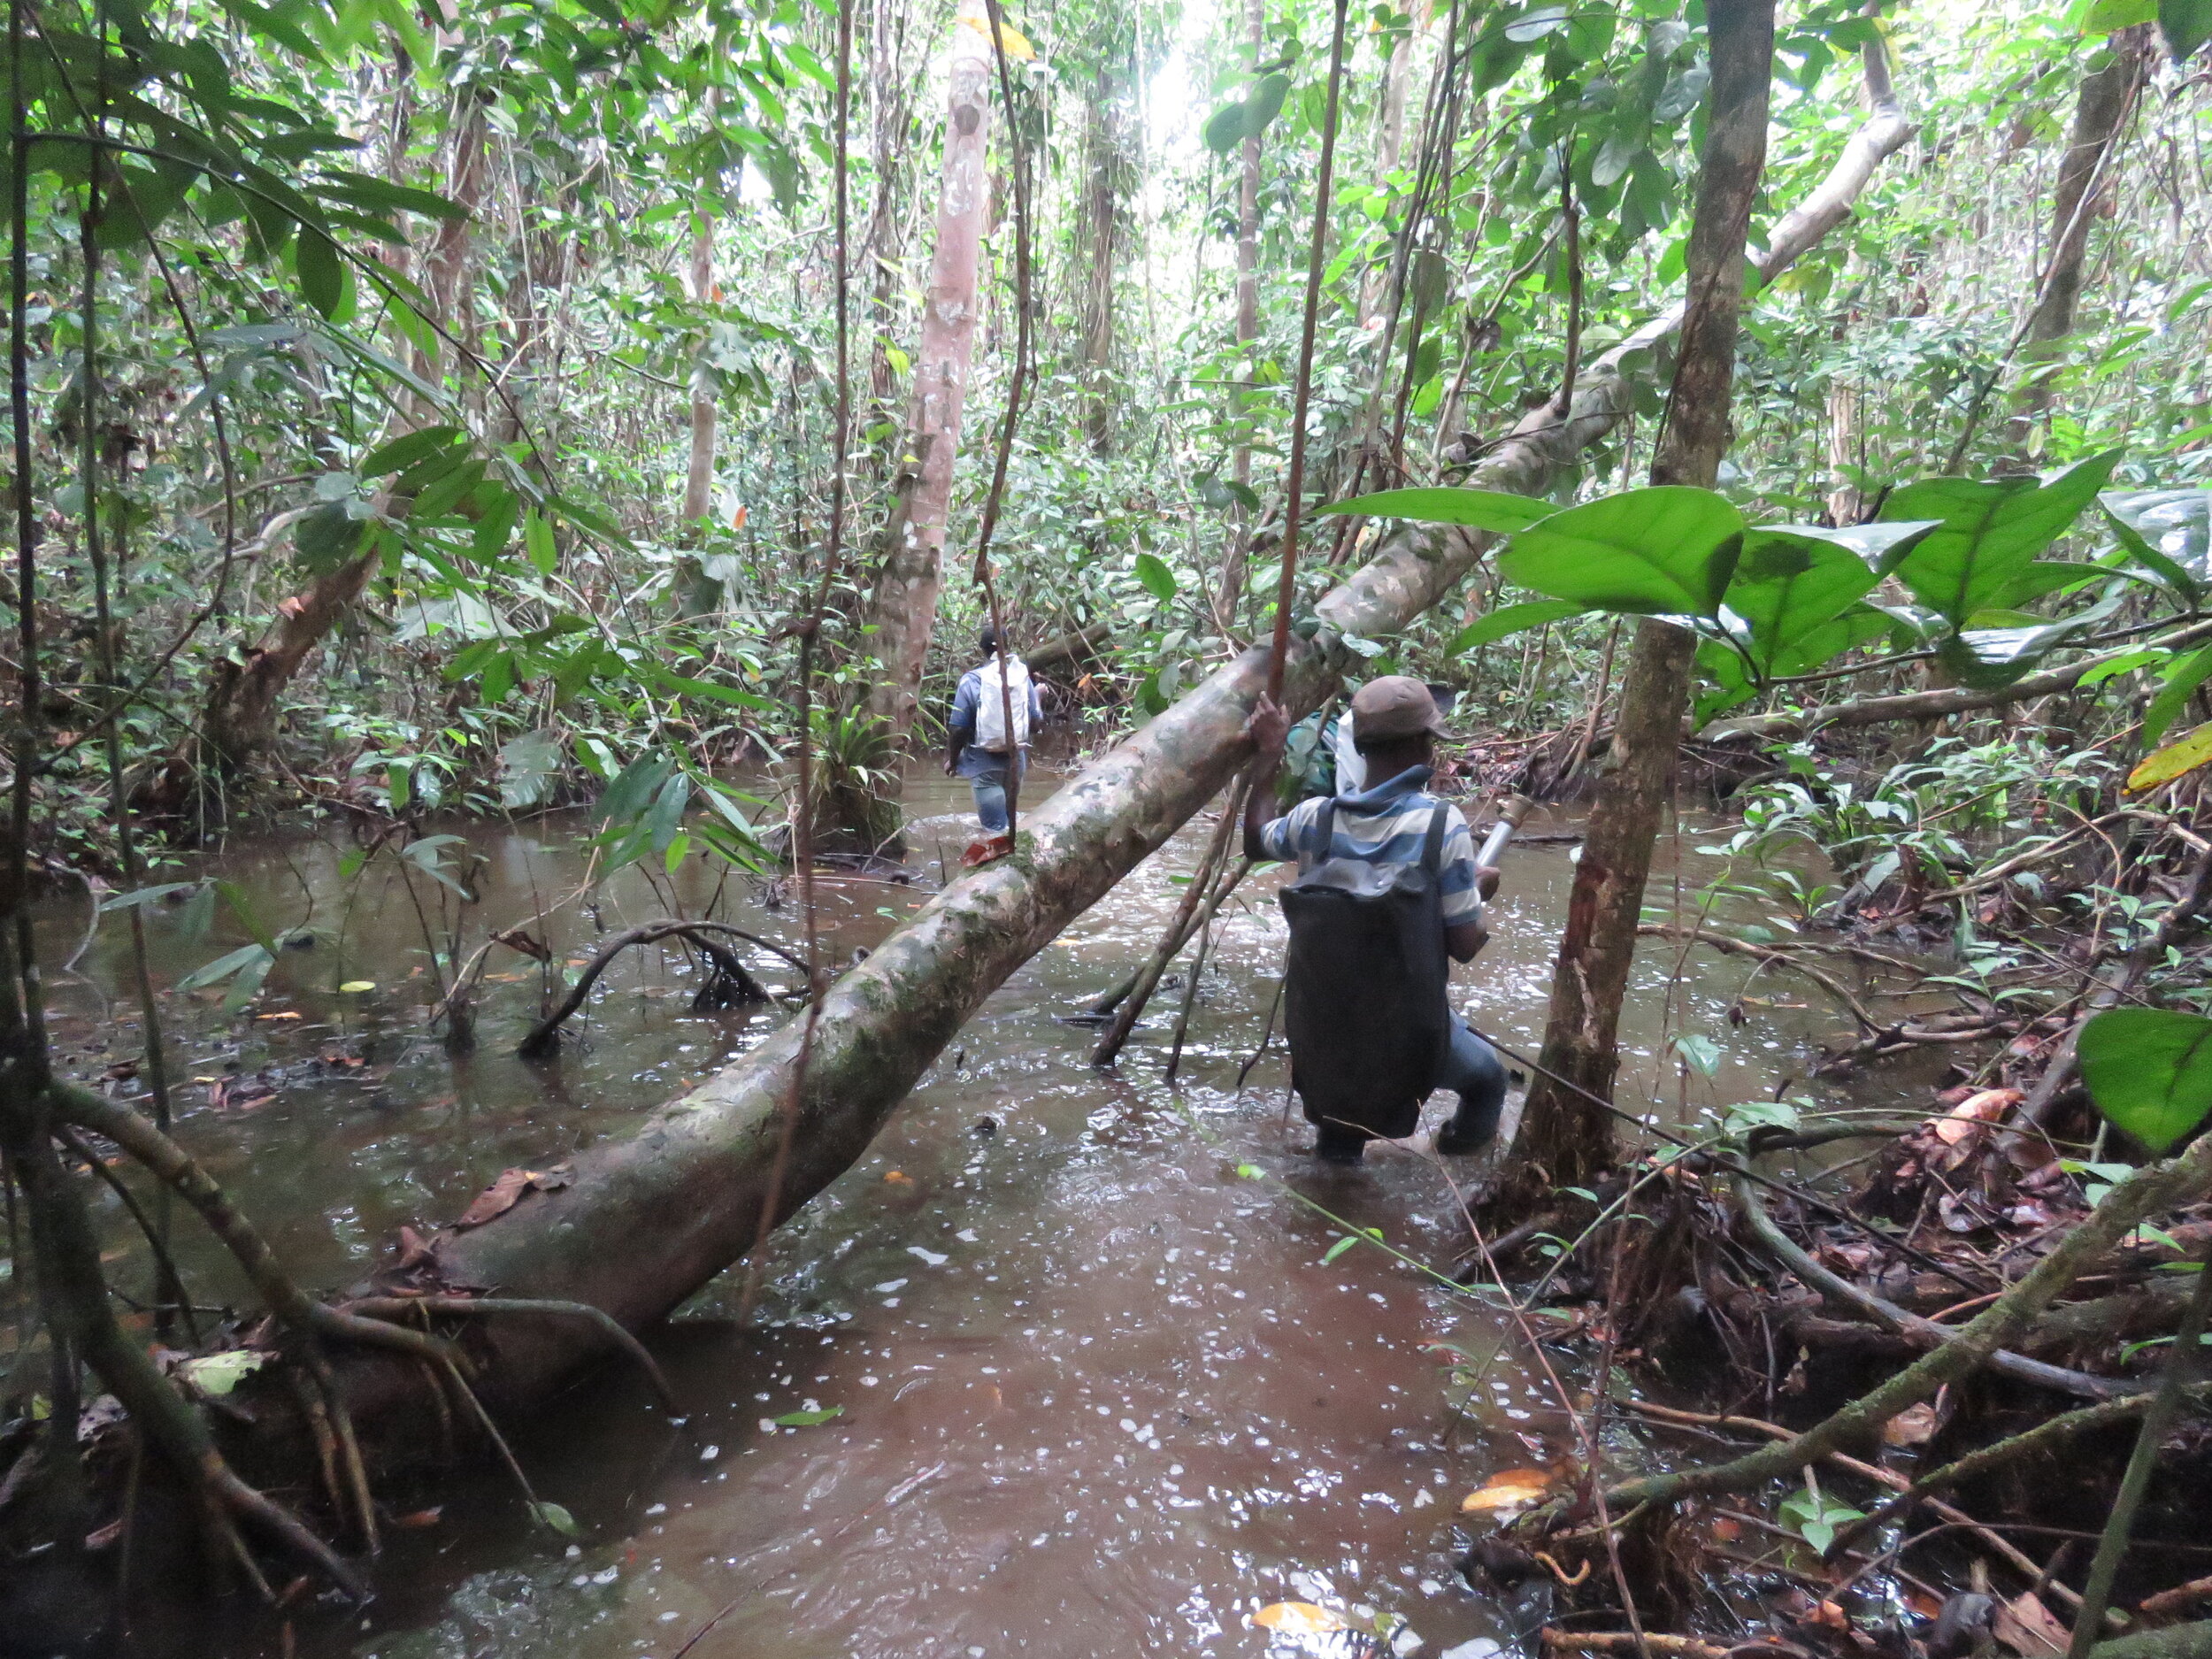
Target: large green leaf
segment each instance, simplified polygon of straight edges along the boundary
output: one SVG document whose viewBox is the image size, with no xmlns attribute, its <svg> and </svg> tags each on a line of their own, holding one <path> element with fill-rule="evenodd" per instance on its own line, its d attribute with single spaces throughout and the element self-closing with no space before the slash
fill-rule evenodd
<svg viewBox="0 0 2212 1659">
<path fill-rule="evenodd" d="M 1880 515 L 1885 522 L 1937 519 L 1938 529 L 1895 551 L 1884 563 L 1884 572 L 1893 570 L 1919 600 L 1959 626 L 1978 611 L 2008 606 L 2032 595 L 2021 589 L 2039 580 L 2027 569 L 2097 495 L 2120 457 L 2116 449 L 2074 465 L 2046 482 L 2025 477 L 1981 480 L 1956 478 L 1927 479 L 1893 492 Z"/>
<path fill-rule="evenodd" d="M 1742 547 L 1745 526 L 1738 510 L 1716 492 L 1687 486 L 1655 486 L 1623 493 L 1557 512 L 1515 536 L 1500 564 L 1508 580 L 1590 608 L 1642 614 L 1717 616 Z"/>
<path fill-rule="evenodd" d="M 2115 1125 L 2161 1154 L 2196 1129 L 2212 1111 L 2212 1018 L 2170 1010 L 2126 1007 L 2105 1010 L 2085 1023 L 2077 1044 L 2084 1082 L 2099 1110 Z"/>
<path fill-rule="evenodd" d="M 2157 16 L 2171 57 L 2177 65 L 2185 62 L 2212 37 L 2212 0 L 2158 0 Z"/>
<path fill-rule="evenodd" d="M 1409 519 L 1419 522 L 1476 526 L 1501 534 L 1512 534 L 1527 528 L 1557 511 L 1550 503 L 1502 492 L 1459 488 L 1417 488 L 1380 491 L 1335 503 L 1322 510 L 1324 514 L 1355 514 L 1365 517 Z"/>
<path fill-rule="evenodd" d="M 1742 552 L 1725 596 L 1726 606 L 1750 627 L 1748 655 L 1763 679 L 1795 670 L 1777 669 L 1776 661 L 1787 653 L 1794 661 L 1799 642 L 1859 602 L 1879 580 L 1857 543 L 1816 527 L 1761 526 L 1747 531 Z M 1933 526 L 1881 526 L 1916 535 Z M 1878 555 L 1905 538 L 1901 535 L 1877 548 Z"/>
<path fill-rule="evenodd" d="M 2212 763 L 2212 721 L 2192 729 L 2174 742 L 2142 759 L 2131 772 L 2124 785 L 2127 792 L 2138 794 L 2162 786 Z"/>
<path fill-rule="evenodd" d="M 2118 539 L 2131 558 L 2171 587 L 2188 603 L 2193 607 L 2212 579 L 2212 488 L 2107 493 L 2099 498 Z"/>
<path fill-rule="evenodd" d="M 1586 607 L 1569 600 L 1545 600 L 1512 604 L 1489 611 L 1464 628 L 1447 647 L 1448 655 L 1455 656 L 1523 631 L 1548 625 L 1584 612 Z"/>
<path fill-rule="evenodd" d="M 2191 695 L 2212 674 L 2212 645 L 2207 645 L 2166 670 L 2163 687 L 2147 709 L 2143 723 L 2143 741 L 2147 743 L 2156 743 L 2183 711 Z"/>
</svg>

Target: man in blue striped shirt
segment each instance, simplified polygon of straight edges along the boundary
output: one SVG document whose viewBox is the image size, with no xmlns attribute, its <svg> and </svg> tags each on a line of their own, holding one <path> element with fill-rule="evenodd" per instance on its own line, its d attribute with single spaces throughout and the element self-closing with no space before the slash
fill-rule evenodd
<svg viewBox="0 0 2212 1659">
<path fill-rule="evenodd" d="M 1263 698 L 1248 726 L 1260 748 L 1243 823 L 1246 856 L 1297 863 L 1302 872 L 1334 857 L 1378 864 L 1418 864 L 1431 818 L 1442 803 L 1427 790 L 1442 722 L 1433 697 L 1423 681 L 1404 676 L 1384 676 L 1359 688 L 1349 710 L 1354 744 L 1365 763 L 1368 788 L 1335 797 L 1330 845 L 1318 845 L 1324 796 L 1301 802 L 1284 816 L 1275 816 L 1274 775 L 1286 738 L 1287 720 L 1282 710 Z M 1483 1150 L 1494 1137 L 1507 1088 L 1507 1073 L 1494 1051 L 1455 1015 L 1448 1054 L 1435 1086 L 1458 1094 L 1459 1107 L 1435 1142 L 1440 1151 L 1458 1155 Z M 1455 961 L 1471 961 L 1488 938 L 1482 919 L 1482 901 L 1496 889 L 1498 871 L 1476 865 L 1473 838 L 1462 813 L 1448 807 L 1439 879 L 1447 951 Z M 1367 1135 L 1346 1125 L 1320 1125 L 1316 1153 L 1331 1162 L 1358 1162 Z"/>
</svg>

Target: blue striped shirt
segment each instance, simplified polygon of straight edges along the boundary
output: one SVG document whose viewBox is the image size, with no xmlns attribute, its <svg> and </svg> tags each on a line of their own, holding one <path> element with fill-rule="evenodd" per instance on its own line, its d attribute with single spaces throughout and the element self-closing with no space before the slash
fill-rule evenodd
<svg viewBox="0 0 2212 1659">
<path fill-rule="evenodd" d="M 1475 846 L 1463 814 L 1422 788 L 1432 774 L 1428 767 L 1415 767 L 1361 793 L 1335 796 L 1336 811 L 1331 844 L 1325 850 L 1317 844 L 1324 797 L 1309 798 L 1263 827 L 1260 840 L 1269 857 L 1297 861 L 1302 871 L 1331 858 L 1348 858 L 1375 864 L 1418 864 L 1434 809 L 1446 805 L 1447 816 L 1439 879 L 1444 923 L 1448 927 L 1479 921 L 1483 910 L 1476 883 Z"/>
</svg>

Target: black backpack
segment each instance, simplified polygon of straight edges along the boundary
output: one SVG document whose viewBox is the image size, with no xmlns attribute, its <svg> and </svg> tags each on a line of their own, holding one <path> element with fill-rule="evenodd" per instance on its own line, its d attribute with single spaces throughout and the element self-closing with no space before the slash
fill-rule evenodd
<svg viewBox="0 0 2212 1659">
<path fill-rule="evenodd" d="M 1337 804 L 1333 799 L 1320 810 L 1317 827 L 1322 861 L 1279 892 L 1290 933 L 1284 991 L 1285 1028 L 1292 1059 L 1293 1081 L 1309 1121 L 1357 1125 L 1381 1138 L 1410 1135 L 1447 1053 L 1451 1033 L 1440 876 L 1448 806 L 1440 804 L 1432 815 L 1418 864 L 1388 864 L 1329 856 Z"/>
</svg>

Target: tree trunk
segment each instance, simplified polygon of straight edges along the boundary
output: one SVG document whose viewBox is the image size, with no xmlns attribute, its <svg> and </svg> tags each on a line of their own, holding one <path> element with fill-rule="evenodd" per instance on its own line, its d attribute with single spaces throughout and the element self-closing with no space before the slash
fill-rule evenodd
<svg viewBox="0 0 2212 1659">
<path fill-rule="evenodd" d="M 1236 338 L 1240 348 L 1248 348 L 1259 334 L 1259 196 L 1262 176 L 1262 139 L 1256 133 L 1242 140 L 1239 193 L 1239 230 L 1235 251 Z M 1242 608 L 1247 557 L 1252 525 L 1249 511 L 1240 503 L 1225 552 L 1219 615 L 1233 622 Z M 1247 0 L 1246 16 L 1250 50 L 1256 66 L 1265 48 L 1265 0 Z M 1236 443 L 1232 455 L 1232 480 L 1248 489 L 1251 479 L 1251 446 L 1247 441 Z"/>
<path fill-rule="evenodd" d="M 1425 3 L 1418 12 L 1417 23 L 1394 45 L 1386 62 L 1379 100 L 1375 174 L 1378 184 L 1385 184 L 1398 167 L 1402 150 L 1405 118 L 1415 42 L 1428 23 L 1428 7 Z M 1363 326 L 1371 326 L 1387 307 L 1390 286 L 1388 261 L 1370 269 L 1363 282 L 1359 315 Z M 1414 227 L 1409 222 L 1402 234 L 1410 235 Z"/>
<path fill-rule="evenodd" d="M 2026 376 L 2016 396 L 2008 434 L 2008 446 L 2023 457 L 2031 450 L 2035 426 L 2047 416 L 2051 403 L 2051 383 L 2073 327 L 2082 287 L 2091 225 L 2114 171 L 2108 158 L 2124 135 L 2123 129 L 2152 52 L 2151 25 L 2139 23 L 2111 35 L 2104 61 L 2083 77 L 2067 150 L 2062 158 L 2053 203 L 2051 248 L 2021 356 Z"/>
<path fill-rule="evenodd" d="M 703 364 L 694 373 L 689 394 L 689 455 L 681 516 L 687 534 L 695 536 L 698 525 L 710 511 L 717 445 L 717 400 Z M 693 242 L 689 264 L 689 282 L 694 305 L 703 307 L 711 303 L 713 289 L 714 225 L 710 216 L 703 214 Z"/>
<path fill-rule="evenodd" d="M 778 1217 L 787 1217 L 853 1162 L 953 1033 L 988 995 L 1215 795 L 1248 756 L 1242 722 L 1265 681 L 1266 654 L 1252 650 L 1224 667 L 1025 818 L 1015 856 L 959 878 L 832 987 L 818 1025 L 788 1175 L 775 1195 Z M 572 1187 L 537 1194 L 480 1228 L 434 1235 L 435 1263 L 448 1283 L 500 1285 L 503 1294 L 590 1301 L 634 1330 L 660 1318 L 751 1246 L 801 1036 L 795 1024 L 668 1108 L 634 1136 L 578 1154 Z M 1294 649 L 1286 683 L 1294 710 L 1311 709 L 1334 683 L 1342 634 L 1386 638 L 1449 593 L 1494 543 L 1473 529 L 1403 524 L 1385 539 L 1378 556 L 1317 607 L 1327 631 Z M 1567 417 L 1536 410 L 1467 477 L 1471 487 L 1540 495 L 1561 467 L 1615 430 L 1634 408 L 1624 360 L 1646 361 L 1677 326 L 1671 312 L 1649 323 L 1583 372 Z M 1770 280 L 1842 218 L 1879 158 L 1899 148 L 1911 129 L 1888 111 L 1855 138 L 1821 188 L 1774 227 L 1762 273 Z M 563 1330 L 495 1325 L 484 1333 L 497 1349 L 490 1372 L 509 1401 L 537 1398 L 597 1350 L 597 1339 L 573 1322 Z M 419 1382 L 405 1371 L 355 1371 L 358 1403 L 409 1419 L 419 1410 Z"/>
<path fill-rule="evenodd" d="M 1125 173 L 1114 100 L 1118 90 L 1109 68 L 1101 65 L 1087 109 L 1079 255 L 1082 326 L 1081 372 L 1085 389 L 1084 422 L 1087 437 L 1094 451 L 1103 455 L 1110 447 L 1112 411 L 1110 377 L 1115 340 L 1115 306 L 1119 202 Z"/>
<path fill-rule="evenodd" d="M 250 762 L 271 737 L 278 699 L 306 660 L 360 595 L 381 557 L 373 539 L 364 551 L 277 605 L 273 630 L 262 643 L 218 660 L 197 729 L 134 793 L 134 806 L 156 817 L 187 822 Z M 462 213 L 441 223 L 423 261 L 426 285 L 439 327 L 465 342 L 472 337 L 472 229 L 483 202 L 487 173 L 484 105 L 470 93 L 470 105 L 451 127 L 445 192 Z M 435 385 L 452 355 L 442 346 L 434 358 L 415 354 L 419 377 Z M 436 420 L 440 413 L 410 400 L 418 421 Z"/>
<path fill-rule="evenodd" d="M 926 297 L 908 437 L 910 448 L 898 476 L 872 606 L 876 644 L 883 667 L 871 695 L 871 710 L 888 725 L 894 745 L 902 745 L 912 729 L 942 578 L 942 551 L 976 323 L 980 240 L 988 204 L 986 173 L 992 52 L 979 4 L 964 5 L 953 30 L 937 238 Z"/>
<path fill-rule="evenodd" d="M 681 545 L 695 549 L 705 540 L 705 521 L 711 511 L 717 451 L 718 401 L 715 374 L 706 358 L 710 340 L 703 340 L 701 357 L 693 366 L 689 388 L 687 466 L 679 532 Z M 678 611 L 687 618 L 703 616 L 717 609 L 721 602 L 720 585 L 707 578 L 696 553 L 687 553 L 677 559 L 672 573 Z M 714 221 L 710 213 L 703 209 L 696 225 L 689 257 L 688 280 L 693 304 L 703 309 L 714 300 Z"/>
<path fill-rule="evenodd" d="M 870 77 L 874 188 L 864 257 L 873 273 L 868 314 L 872 335 L 870 352 L 870 400 L 864 429 L 894 420 L 899 376 L 891 357 L 895 308 L 900 286 L 902 242 L 898 200 L 907 153 L 908 91 L 901 69 L 905 17 L 895 0 L 875 0 L 871 21 Z M 890 471 L 896 438 L 869 446 L 879 476 Z"/>
<path fill-rule="evenodd" d="M 1591 1096 L 1609 1100 L 1617 1064 L 1617 1035 L 1653 848 L 1672 795 L 1684 714 L 1688 703 L 1695 636 L 1674 624 L 1647 618 L 1639 624 L 1623 688 L 1610 762 L 1591 814 L 1573 884 L 1555 971 L 1541 1059 L 1525 1115 L 1520 1159 L 1544 1185 L 1584 1185 L 1615 1156 L 1612 1119 Z M 1680 353 L 1651 478 L 1654 483 L 1712 487 L 1730 436 L 1731 389 L 1744 286 L 1746 239 L 1764 162 L 1775 0 L 1710 0 L 1708 9 L 1712 75 L 1695 211 L 1687 259 L 1687 293 Z"/>
</svg>

